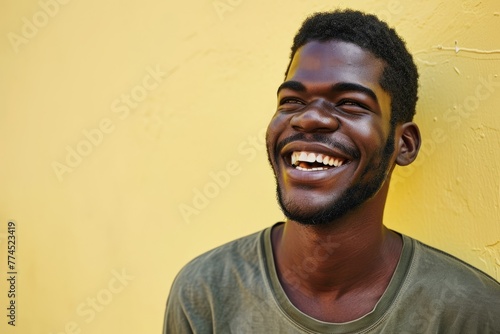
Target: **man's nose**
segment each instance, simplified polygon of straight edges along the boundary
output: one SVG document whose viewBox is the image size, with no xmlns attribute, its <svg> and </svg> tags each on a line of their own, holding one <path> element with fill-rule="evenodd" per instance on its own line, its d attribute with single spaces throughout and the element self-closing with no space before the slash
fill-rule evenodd
<svg viewBox="0 0 500 334">
<path fill-rule="evenodd" d="M 290 124 L 295 130 L 303 132 L 332 132 L 337 130 L 339 126 L 339 122 L 333 111 L 333 106 L 327 106 L 328 102 L 322 101 L 315 101 L 304 107 L 303 111 L 298 113 L 292 117 Z"/>
</svg>

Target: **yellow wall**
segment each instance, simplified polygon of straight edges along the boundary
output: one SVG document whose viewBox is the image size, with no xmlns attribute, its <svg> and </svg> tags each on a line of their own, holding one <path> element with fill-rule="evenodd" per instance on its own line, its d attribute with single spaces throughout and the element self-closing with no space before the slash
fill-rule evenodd
<svg viewBox="0 0 500 334">
<path fill-rule="evenodd" d="M 417 120 L 424 136 L 424 149 L 414 166 L 396 170 L 386 213 L 387 225 L 458 256 L 499 279 L 500 275 L 500 76 L 500 6 L 497 0 L 465 0 L 317 1 L 289 0 L 147 1 L 11 0 L 2 2 L 0 26 L 0 154 L 0 258 L 1 276 L 7 273 L 7 222 L 13 220 L 17 227 L 16 272 L 17 327 L 6 325 L 7 287 L 3 278 L 0 287 L 1 333 L 160 333 L 164 304 L 172 281 L 179 268 L 195 255 L 230 240 L 266 227 L 283 218 L 275 201 L 273 176 L 267 164 L 262 133 L 275 109 L 275 93 L 287 64 L 291 39 L 308 12 L 349 6 L 379 14 L 399 31 L 416 57 L 422 78 Z M 212 197 L 203 201 L 198 192 L 207 192 Z M 191 206 L 191 215 L 179 213 Z M 219 176 L 219 186 L 213 181 L 214 174 Z M 70 151 L 80 152 L 80 159 Z"/>
</svg>

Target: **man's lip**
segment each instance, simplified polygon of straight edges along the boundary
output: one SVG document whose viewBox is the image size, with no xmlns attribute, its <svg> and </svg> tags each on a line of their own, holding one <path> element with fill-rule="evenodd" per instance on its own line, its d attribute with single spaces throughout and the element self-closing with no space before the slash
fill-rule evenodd
<svg viewBox="0 0 500 334">
<path fill-rule="evenodd" d="M 298 141 L 294 141 L 284 146 L 279 155 L 290 165 L 290 157 L 293 152 L 298 151 L 302 151 L 323 154 L 335 158 L 339 158 L 343 160 L 345 165 L 354 159 L 350 156 L 338 149 L 330 147 L 324 144 L 319 143 Z"/>
<path fill-rule="evenodd" d="M 350 164 L 346 164 L 339 167 L 324 169 L 326 170 L 310 171 L 303 171 L 295 168 L 287 163 L 284 170 L 287 176 L 287 180 L 292 184 L 300 184 L 304 186 L 310 186 L 314 187 L 321 186 L 325 186 L 325 182 L 329 180 L 333 180 L 337 178 L 341 173 L 345 173 L 346 168 L 349 168 Z"/>
</svg>

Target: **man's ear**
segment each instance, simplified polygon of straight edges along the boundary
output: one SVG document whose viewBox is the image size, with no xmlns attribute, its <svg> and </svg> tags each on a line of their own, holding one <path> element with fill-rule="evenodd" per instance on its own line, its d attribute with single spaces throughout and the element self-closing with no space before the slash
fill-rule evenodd
<svg viewBox="0 0 500 334">
<path fill-rule="evenodd" d="M 409 122 L 401 125 L 398 131 L 400 135 L 398 137 L 397 149 L 398 153 L 396 159 L 396 163 L 401 166 L 405 166 L 411 164 L 416 158 L 418 154 L 420 148 L 421 142 L 420 132 L 418 127 L 414 122 Z"/>
</svg>

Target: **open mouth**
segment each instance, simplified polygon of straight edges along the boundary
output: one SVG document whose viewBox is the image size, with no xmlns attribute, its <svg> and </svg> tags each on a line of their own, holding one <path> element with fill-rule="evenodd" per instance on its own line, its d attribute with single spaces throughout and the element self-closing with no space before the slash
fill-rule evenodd
<svg viewBox="0 0 500 334">
<path fill-rule="evenodd" d="M 309 152 L 305 151 L 294 151 L 290 154 L 289 161 L 292 166 L 298 170 L 305 171 L 320 171 L 334 168 L 342 166 L 348 162 L 346 159 L 331 156 L 320 153 Z"/>
</svg>

